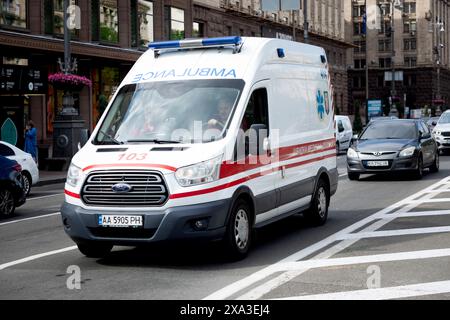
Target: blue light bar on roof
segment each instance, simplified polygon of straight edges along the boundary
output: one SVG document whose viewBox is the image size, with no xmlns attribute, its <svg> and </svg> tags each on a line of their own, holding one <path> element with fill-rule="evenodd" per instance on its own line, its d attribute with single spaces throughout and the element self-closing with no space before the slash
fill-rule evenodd
<svg viewBox="0 0 450 320">
<path fill-rule="evenodd" d="M 202 39 L 181 40 L 169 41 L 157 42 L 153 42 L 149 44 L 149 48 L 158 50 L 159 49 L 166 49 L 187 48 L 212 47 L 216 46 L 235 45 L 235 46 L 240 45 L 242 41 L 241 37 L 237 36 L 231 36 L 229 37 L 212 38 Z"/>
</svg>

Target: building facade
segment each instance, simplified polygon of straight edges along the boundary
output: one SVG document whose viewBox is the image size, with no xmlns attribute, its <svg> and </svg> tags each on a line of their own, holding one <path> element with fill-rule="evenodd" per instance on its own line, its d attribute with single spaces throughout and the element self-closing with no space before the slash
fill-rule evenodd
<svg viewBox="0 0 450 320">
<path fill-rule="evenodd" d="M 391 109 L 391 104 L 395 104 L 401 117 L 411 116 L 408 110 L 417 109 L 429 109 L 433 114 L 448 107 L 450 96 L 450 63 L 449 48 L 450 34 L 447 29 L 450 24 L 450 3 L 446 0 L 411 0 L 393 1 L 367 0 L 367 23 L 365 24 L 366 5 L 364 0 L 352 0 L 351 5 L 345 8 L 347 37 L 356 46 L 349 50 L 348 57 L 350 109 L 360 108 L 362 116 L 366 117 L 366 93 L 369 100 L 382 100 L 384 114 L 388 114 Z M 395 86 L 391 83 L 393 70 L 395 70 Z M 366 83 L 368 79 L 368 92 L 366 92 Z"/>
<path fill-rule="evenodd" d="M 303 42 L 303 11 L 262 12 L 260 0 L 119 0 L 70 0 L 76 11 L 71 32 L 71 52 L 77 63 L 76 73 L 92 80 L 92 88 L 86 87 L 75 93 L 75 106 L 89 131 L 93 129 L 121 80 L 133 64 L 146 49 L 148 42 L 198 37 L 211 37 L 233 35 L 284 38 Z M 63 91 L 47 83 L 48 76 L 61 70 L 58 60 L 63 60 L 64 48 L 64 0 L 0 0 L 0 115 L 1 139 L 23 147 L 23 128 L 28 120 L 32 119 L 38 130 L 39 155 L 41 167 L 45 167 L 45 159 L 52 155 L 53 135 L 53 120 L 62 109 Z M 349 43 L 345 41 L 344 1 L 336 0 L 309 0 L 308 16 L 310 37 L 309 43 L 324 47 L 327 51 L 334 90 L 335 105 L 343 112 L 348 112 L 348 82 L 346 65 Z"/>
</svg>

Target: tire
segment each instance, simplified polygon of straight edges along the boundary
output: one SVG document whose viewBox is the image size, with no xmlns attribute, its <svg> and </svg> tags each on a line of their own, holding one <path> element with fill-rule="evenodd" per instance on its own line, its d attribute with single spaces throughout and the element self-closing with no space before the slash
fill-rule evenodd
<svg viewBox="0 0 450 320">
<path fill-rule="evenodd" d="M 84 255 L 89 258 L 101 258 L 105 256 L 110 252 L 113 247 L 113 245 L 100 243 L 79 243 L 81 244 L 77 244 L 79 251 Z"/>
<path fill-rule="evenodd" d="M 242 199 L 238 199 L 233 206 L 228 223 L 226 233 L 224 240 L 224 249 L 227 256 L 232 260 L 241 260 L 247 256 L 252 240 L 252 230 L 251 211 L 247 202 Z"/>
<path fill-rule="evenodd" d="M 423 160 L 421 154 L 418 159 L 418 163 L 417 168 L 414 172 L 414 178 L 417 180 L 421 180 L 423 177 Z"/>
<path fill-rule="evenodd" d="M 23 183 L 24 191 L 27 197 L 30 194 L 32 181 L 31 176 L 26 172 L 22 174 L 23 179 Z"/>
<path fill-rule="evenodd" d="M 13 214 L 15 210 L 15 203 L 14 198 L 12 192 L 8 189 L 4 189 L 0 190 L 0 215 L 3 216 L 9 216 Z"/>
<path fill-rule="evenodd" d="M 440 161 L 439 157 L 439 153 L 437 152 L 436 151 L 435 159 L 433 163 L 430 167 L 430 172 L 435 173 L 439 171 Z"/>
<path fill-rule="evenodd" d="M 325 224 L 327 220 L 328 215 L 328 211 L 330 200 L 330 192 L 328 184 L 324 180 L 320 179 L 318 183 L 315 191 L 313 197 L 310 209 L 304 213 L 305 218 L 314 226 L 321 226 Z"/>
<path fill-rule="evenodd" d="M 349 171 L 348 176 L 349 180 L 354 181 L 358 181 L 360 177 L 360 174 L 358 173 L 350 173 Z"/>
</svg>

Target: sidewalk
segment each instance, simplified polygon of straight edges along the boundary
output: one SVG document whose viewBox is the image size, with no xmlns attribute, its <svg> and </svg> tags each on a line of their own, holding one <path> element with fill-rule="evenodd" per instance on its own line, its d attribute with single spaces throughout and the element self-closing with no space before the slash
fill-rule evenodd
<svg viewBox="0 0 450 320">
<path fill-rule="evenodd" d="M 34 186 L 42 186 L 59 183 L 62 183 L 66 181 L 67 172 L 65 171 L 51 171 L 41 170 L 39 171 L 40 181 Z"/>
</svg>

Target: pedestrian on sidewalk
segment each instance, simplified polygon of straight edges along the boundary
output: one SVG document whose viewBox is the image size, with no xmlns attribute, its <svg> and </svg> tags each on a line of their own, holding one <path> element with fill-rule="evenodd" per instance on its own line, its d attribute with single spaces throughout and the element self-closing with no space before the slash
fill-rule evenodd
<svg viewBox="0 0 450 320">
<path fill-rule="evenodd" d="M 25 133 L 25 146 L 24 151 L 30 154 L 33 158 L 36 163 L 38 163 L 37 159 L 37 129 L 36 129 L 32 120 L 28 121 L 28 122 L 26 126 Z"/>
</svg>

